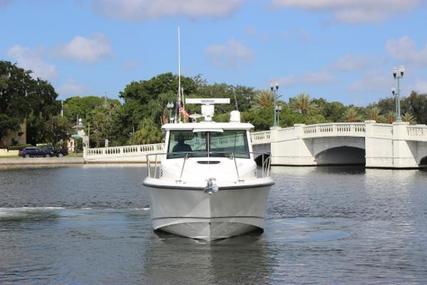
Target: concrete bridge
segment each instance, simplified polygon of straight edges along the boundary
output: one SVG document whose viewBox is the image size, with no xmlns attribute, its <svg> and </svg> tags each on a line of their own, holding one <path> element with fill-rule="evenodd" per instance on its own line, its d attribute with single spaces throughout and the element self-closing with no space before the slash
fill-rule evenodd
<svg viewBox="0 0 427 285">
<path fill-rule="evenodd" d="M 334 123 L 310 125 L 298 124 L 289 128 L 272 128 L 269 132 L 253 133 L 253 140 L 254 150 L 266 150 L 270 147 L 273 165 L 294 165 L 298 166 L 309 165 L 364 164 L 368 167 L 389 168 L 417 168 L 423 165 L 427 165 L 427 125 L 411 125 L 407 123 L 379 124 L 374 121 L 367 121 L 363 123 Z"/>
<path fill-rule="evenodd" d="M 310 125 L 298 124 L 288 128 L 273 128 L 269 131 L 257 132 L 252 133 L 252 144 L 255 152 L 271 152 L 273 165 L 286 165 L 301 166 L 324 165 L 357 164 L 363 164 L 367 167 L 390 168 L 416 168 L 427 165 L 427 125 L 410 125 L 406 123 L 380 124 L 370 120 L 363 123 L 333 123 Z M 84 149 L 84 157 L 86 162 L 145 162 L 145 154 L 164 152 L 164 144 L 154 144 L 152 145 L 141 145 L 117 147 Z"/>
</svg>

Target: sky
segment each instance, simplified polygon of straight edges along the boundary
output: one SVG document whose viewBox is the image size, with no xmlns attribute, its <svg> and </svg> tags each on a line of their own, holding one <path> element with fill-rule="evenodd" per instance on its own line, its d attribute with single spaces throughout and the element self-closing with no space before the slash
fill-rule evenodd
<svg viewBox="0 0 427 285">
<path fill-rule="evenodd" d="M 126 85 L 133 81 L 145 80 L 164 72 L 177 73 L 177 26 L 181 28 L 181 69 L 184 76 L 200 75 L 210 83 L 223 83 L 249 86 L 258 89 L 269 89 L 272 84 L 279 83 L 279 95 L 285 100 L 304 92 L 313 97 L 363 106 L 391 96 L 391 88 L 396 85 L 392 72 L 394 67 L 404 66 L 406 71 L 401 83 L 402 96 L 406 96 L 412 91 L 427 92 L 427 0 L 161 0 L 0 0 L 0 60 L 6 60 L 33 71 L 33 76 L 47 80 L 55 87 L 60 99 L 76 96 L 96 95 L 117 98 Z"/>
</svg>

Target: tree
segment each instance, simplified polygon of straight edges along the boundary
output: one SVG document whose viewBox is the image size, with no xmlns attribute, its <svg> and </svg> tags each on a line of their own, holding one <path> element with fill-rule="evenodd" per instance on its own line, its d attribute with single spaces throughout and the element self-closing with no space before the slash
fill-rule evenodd
<svg viewBox="0 0 427 285">
<path fill-rule="evenodd" d="M 138 122 L 134 118 L 134 112 L 136 108 L 131 104 L 138 104 L 135 102 L 130 103 L 120 106 L 114 113 L 113 111 L 111 118 L 112 122 L 111 131 L 109 137 L 111 140 L 111 145 L 117 146 L 118 145 L 126 145 L 131 137 L 135 132 L 138 128 Z"/>
<path fill-rule="evenodd" d="M 316 105 L 311 100 L 309 95 L 305 93 L 303 93 L 292 99 L 290 103 L 296 111 L 300 113 L 305 115 L 316 109 Z"/>
<path fill-rule="evenodd" d="M 380 111 L 382 114 L 386 114 L 389 112 L 394 112 L 395 110 L 395 102 L 394 98 L 387 98 L 385 99 L 381 99 L 375 104 L 371 107 L 377 107 Z"/>
<path fill-rule="evenodd" d="M 361 120 L 360 117 L 359 113 L 357 111 L 354 107 L 351 107 L 346 110 L 344 115 L 346 122 L 357 122 Z"/>
<path fill-rule="evenodd" d="M 367 109 L 366 113 L 368 121 L 369 120 L 373 120 L 377 122 L 381 121 L 380 120 L 380 111 L 377 107 L 373 107 L 368 109 Z"/>
<path fill-rule="evenodd" d="M 256 108 L 249 110 L 251 111 L 243 112 L 242 115 L 242 121 L 252 123 L 254 126 L 256 131 L 263 130 L 267 130 L 272 126 L 273 120 L 273 108 L 272 106 L 269 108 Z"/>
<path fill-rule="evenodd" d="M 62 117 L 58 115 L 56 116 L 52 116 L 49 120 L 44 123 L 44 127 L 45 133 L 43 141 L 51 143 L 55 146 L 60 147 L 64 146 L 64 141 L 69 138 L 72 130 L 72 126 L 65 117 Z"/>
<path fill-rule="evenodd" d="M 263 90 L 264 91 L 259 91 L 256 95 L 255 99 L 256 101 L 256 107 L 261 108 L 272 108 L 274 103 L 274 100 L 272 92 Z"/>
<path fill-rule="evenodd" d="M 121 93 L 120 91 L 120 96 L 124 101 L 124 108 L 129 112 L 131 117 L 130 120 L 134 122 L 138 122 L 142 121 L 146 118 L 150 118 L 157 126 L 160 126 L 161 117 L 164 112 L 168 102 L 176 102 L 176 96 L 178 88 L 178 77 L 170 73 L 163 73 L 148 80 L 136 81 L 129 83 Z M 187 97 L 196 93 L 201 82 L 200 77 L 192 78 L 183 76 L 181 77 L 182 87 Z"/>
<path fill-rule="evenodd" d="M 145 119 L 141 122 L 140 127 L 132 136 L 129 141 L 129 144 L 133 145 L 136 144 L 148 144 L 157 143 L 161 142 L 162 138 L 162 134 L 159 128 L 158 127 L 151 119 L 147 118 L 148 119 Z"/>
<path fill-rule="evenodd" d="M 91 146 L 98 147 L 104 146 L 105 142 L 105 139 L 108 139 L 111 132 L 112 122 L 112 118 L 110 115 L 109 110 L 99 107 L 94 110 L 88 114 L 86 123 L 86 127 L 90 133 Z"/>
<path fill-rule="evenodd" d="M 29 113 L 31 109 L 28 99 L 28 91 L 30 91 L 32 80 L 30 72 L 16 66 L 16 65 L 6 61 L 0 61 L 0 141 L 5 136 L 8 131 L 18 131 L 21 124 Z"/>
<path fill-rule="evenodd" d="M 321 98 L 320 99 L 316 99 L 312 100 L 313 105 L 318 106 L 318 107 L 320 114 L 324 117 L 327 122 L 340 122 L 344 120 L 343 116 L 346 109 L 346 108 L 342 103 L 338 102 L 327 102 L 325 99 Z"/>
<path fill-rule="evenodd" d="M 404 111 L 405 112 L 410 112 L 414 117 L 416 122 L 423 124 L 427 124 L 427 95 L 419 94 L 413 91 L 412 91 L 409 97 L 405 98 L 404 102 L 407 107 Z"/>
<path fill-rule="evenodd" d="M 395 113 L 391 111 L 390 111 L 388 112 L 387 112 L 386 116 L 385 114 L 386 123 L 391 124 L 395 121 Z"/>
<path fill-rule="evenodd" d="M 51 84 L 46 81 L 39 78 L 35 79 L 31 77 L 31 71 L 19 68 L 15 65 L 5 61 L 0 61 L 0 140 L 7 132 L 19 130 L 21 124 L 26 120 L 27 128 L 27 142 L 34 144 L 41 142 L 48 142 L 52 143 L 52 132 L 56 131 L 60 132 L 60 130 L 49 130 L 46 122 L 51 122 L 53 117 L 59 114 L 60 108 L 60 103 L 56 100 L 58 96 Z M 51 125 L 49 126 L 56 126 L 56 124 Z"/>
<path fill-rule="evenodd" d="M 114 100 L 96 96 L 86 96 L 82 97 L 78 96 L 67 98 L 64 102 L 64 115 L 72 124 L 76 123 L 78 117 L 86 120 L 91 112 L 97 108 L 106 105 L 105 108 L 112 104 L 120 104 L 119 100 Z"/>
<path fill-rule="evenodd" d="M 60 103 L 56 100 L 58 96 L 53 87 L 46 81 L 39 79 L 31 83 L 31 91 L 28 92 L 28 100 L 31 107 L 31 111 L 27 118 L 27 140 L 30 144 L 45 143 L 56 143 L 56 141 L 52 141 L 54 138 L 53 132 L 61 132 L 62 130 L 51 129 L 54 126 L 61 127 L 64 125 L 52 123 L 54 121 L 53 117 L 59 115 L 61 107 Z M 50 121 L 50 125 L 45 125 L 49 123 Z"/>
<path fill-rule="evenodd" d="M 402 116 L 402 121 L 405 122 L 409 122 L 411 124 L 416 124 L 416 120 L 414 116 L 411 113 L 407 112 Z"/>
</svg>

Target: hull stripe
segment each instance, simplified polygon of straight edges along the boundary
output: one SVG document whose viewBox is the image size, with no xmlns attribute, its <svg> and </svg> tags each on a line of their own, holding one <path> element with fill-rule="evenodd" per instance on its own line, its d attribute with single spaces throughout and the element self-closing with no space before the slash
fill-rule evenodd
<svg viewBox="0 0 427 285">
<path fill-rule="evenodd" d="M 159 188 L 169 190 L 179 190 L 198 191 L 206 189 L 203 187 L 198 187 L 180 186 L 164 185 L 160 185 L 145 183 L 144 181 L 143 185 L 148 187 L 155 188 Z M 259 184 L 253 185 L 239 185 L 233 186 L 219 187 L 219 190 L 234 190 L 249 189 L 265 187 L 274 185 L 274 181 L 270 183 Z"/>
<path fill-rule="evenodd" d="M 205 220 L 220 219 L 239 218 L 249 218 L 254 219 L 252 218 L 259 219 L 264 219 L 264 217 L 258 216 L 226 216 L 208 217 L 198 217 L 180 216 L 171 216 L 169 217 L 153 217 L 152 220 L 174 219 L 194 219 Z"/>
</svg>

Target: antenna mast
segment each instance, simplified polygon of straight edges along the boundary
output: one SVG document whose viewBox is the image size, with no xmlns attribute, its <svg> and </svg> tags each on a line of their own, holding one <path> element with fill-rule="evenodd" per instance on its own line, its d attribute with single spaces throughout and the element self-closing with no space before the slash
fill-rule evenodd
<svg viewBox="0 0 427 285">
<path fill-rule="evenodd" d="M 181 69 L 180 42 L 180 27 L 179 25 L 177 29 L 178 53 L 178 85 L 177 100 L 177 104 L 175 116 L 175 122 L 181 122 L 180 110 L 182 102 L 181 93 L 182 93 L 181 88 Z"/>
</svg>

